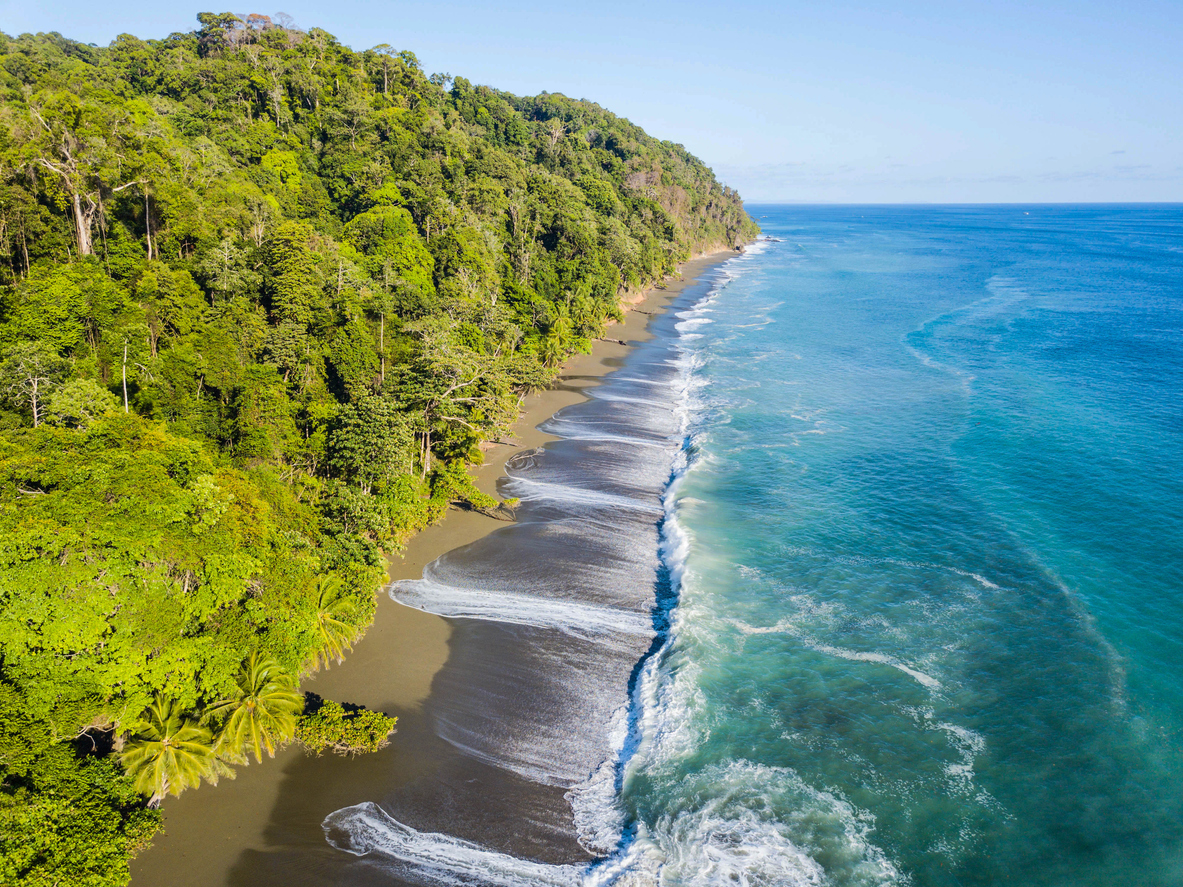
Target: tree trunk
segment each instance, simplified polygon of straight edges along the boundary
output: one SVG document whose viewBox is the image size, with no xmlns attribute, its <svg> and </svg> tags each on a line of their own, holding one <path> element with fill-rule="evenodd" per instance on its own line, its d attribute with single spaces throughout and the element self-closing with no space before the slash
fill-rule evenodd
<svg viewBox="0 0 1183 887">
<path fill-rule="evenodd" d="M 75 192 L 72 196 L 73 209 L 76 231 L 76 241 L 80 256 L 88 256 L 93 254 L 93 249 L 91 237 L 91 216 L 83 210 L 81 196 Z"/>
<path fill-rule="evenodd" d="M 127 389 L 126 372 L 127 356 L 128 346 L 125 339 L 123 351 L 122 376 L 122 385 L 125 414 L 129 413 L 129 405 Z"/>
<path fill-rule="evenodd" d="M 31 385 L 31 390 L 30 399 L 33 415 L 33 422 L 34 428 L 38 427 L 40 423 L 40 405 L 39 386 L 40 380 L 34 375 Z"/>
<path fill-rule="evenodd" d="M 145 219 L 147 243 L 148 260 L 151 261 L 153 257 L 153 248 L 151 232 L 151 227 L 149 203 L 148 191 L 146 187 L 144 192 L 145 214 Z"/>
<path fill-rule="evenodd" d="M 383 384 L 385 380 L 385 362 L 384 339 L 384 314 L 380 314 L 380 378 Z"/>
<path fill-rule="evenodd" d="M 22 253 L 24 261 L 24 272 L 21 277 L 26 277 L 31 268 L 27 246 L 27 241 L 23 219 L 22 218 L 21 231 L 21 241 Z"/>
</svg>

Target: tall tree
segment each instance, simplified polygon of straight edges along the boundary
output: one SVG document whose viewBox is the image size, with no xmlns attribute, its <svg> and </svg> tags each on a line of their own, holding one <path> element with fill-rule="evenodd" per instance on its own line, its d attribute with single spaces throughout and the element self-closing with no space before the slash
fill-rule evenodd
<svg viewBox="0 0 1183 887">
<path fill-rule="evenodd" d="M 114 94 L 85 99 L 70 91 L 51 91 L 34 97 L 28 104 L 29 122 L 24 128 L 24 154 L 30 164 L 43 171 L 46 189 L 54 201 L 68 208 L 74 225 L 76 247 L 80 256 L 93 255 L 93 229 L 106 201 L 113 195 L 142 183 L 132 172 L 136 158 L 133 142 L 134 133 L 128 113 Z"/>
<path fill-rule="evenodd" d="M 21 342 L 10 349 L 0 368 L 0 392 L 12 403 L 19 408 L 28 408 L 31 412 L 34 429 L 43 421 L 46 402 L 54 385 L 63 378 L 68 368 L 68 363 L 38 343 L 32 342 Z"/>
<path fill-rule="evenodd" d="M 340 577 L 328 575 L 319 577 L 317 581 L 316 625 L 320 644 L 312 660 L 313 667 L 328 667 L 332 660 L 341 663 L 357 637 L 358 631 L 354 620 L 357 610 L 357 604 L 349 598 Z"/>
<path fill-rule="evenodd" d="M 217 746 L 218 753 L 233 759 L 245 760 L 246 752 L 253 752 L 257 761 L 261 762 L 264 750 L 270 756 L 274 756 L 276 749 L 294 736 L 297 717 L 303 709 L 303 696 L 297 692 L 297 681 L 273 659 L 252 650 L 238 674 L 236 692 L 205 709 L 205 719 L 224 720 Z"/>
<path fill-rule="evenodd" d="M 157 806 L 166 794 L 178 795 L 186 788 L 198 786 L 203 779 L 215 784 L 220 776 L 233 776 L 233 772 L 219 761 L 215 753 L 213 736 L 210 729 L 187 716 L 177 702 L 158 696 L 141 715 L 121 755 L 121 763 L 134 779 L 137 790 L 150 797 L 150 806 Z"/>
</svg>

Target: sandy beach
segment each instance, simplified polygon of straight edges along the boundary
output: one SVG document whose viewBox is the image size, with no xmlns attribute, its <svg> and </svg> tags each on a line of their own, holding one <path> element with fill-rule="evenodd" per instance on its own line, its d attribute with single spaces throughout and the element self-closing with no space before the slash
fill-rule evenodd
<svg viewBox="0 0 1183 887">
<path fill-rule="evenodd" d="M 292 883 L 292 874 L 276 850 L 295 842 L 306 846 L 318 839 L 324 850 L 315 854 L 325 869 L 305 872 L 299 883 L 324 883 L 331 873 L 335 850 L 325 842 L 319 825 L 328 812 L 370 799 L 374 785 L 423 784 L 423 792 L 442 791 L 430 778 L 443 756 L 457 757 L 455 751 L 435 736 L 422 714 L 436 676 L 449 658 L 454 622 L 399 604 L 382 592 L 373 625 L 344 662 L 305 681 L 302 688 L 329 698 L 356 703 L 399 716 L 399 731 L 385 752 L 353 759 L 307 757 L 298 746 L 290 746 L 265 763 L 238 768 L 238 779 L 190 791 L 164 803 L 165 830 L 132 865 L 133 886 Z M 583 392 L 618 365 L 633 343 L 645 340 L 650 319 L 661 312 L 706 270 L 736 254 L 728 250 L 693 259 L 682 267 L 682 276 L 643 293 L 621 324 L 613 325 L 590 353 L 573 356 L 552 388 L 527 396 L 511 441 L 491 445 L 475 475 L 479 488 L 493 494 L 510 457 L 554 439 L 536 427 L 560 409 L 585 399 Z M 445 553 L 474 542 L 507 523 L 476 512 L 453 507 L 442 522 L 419 533 L 389 565 L 389 580 L 418 579 L 426 566 Z M 318 868 L 317 859 L 304 859 L 303 869 Z M 573 842 L 569 852 L 582 853 Z M 523 793 L 537 790 L 523 785 Z"/>
</svg>

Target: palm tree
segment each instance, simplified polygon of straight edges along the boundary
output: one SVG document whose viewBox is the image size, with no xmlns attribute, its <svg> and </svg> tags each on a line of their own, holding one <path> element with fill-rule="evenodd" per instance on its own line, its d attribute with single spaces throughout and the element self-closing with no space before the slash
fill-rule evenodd
<svg viewBox="0 0 1183 887">
<path fill-rule="evenodd" d="M 320 641 L 320 648 L 313 656 L 314 668 L 328 667 L 331 659 L 335 659 L 339 665 L 359 634 L 357 626 L 350 621 L 357 613 L 356 603 L 344 595 L 344 587 L 340 578 L 332 575 L 318 577 L 317 629 Z"/>
<path fill-rule="evenodd" d="M 571 323 L 566 316 L 560 315 L 552 324 L 550 329 L 540 344 L 540 354 L 545 365 L 551 367 L 559 365 L 567 355 L 573 343 Z"/>
<path fill-rule="evenodd" d="M 297 682 L 274 660 L 253 651 L 244 662 L 237 679 L 237 689 L 234 694 L 217 702 L 206 710 L 203 721 L 228 715 L 216 747 L 216 752 L 229 759 L 246 763 L 246 752 L 253 750 L 256 760 L 261 762 L 264 750 L 273 758 L 276 748 L 294 736 L 297 717 L 303 708 L 303 698 L 297 691 Z"/>
<path fill-rule="evenodd" d="M 235 775 L 215 755 L 211 730 L 187 717 L 177 701 L 157 696 L 142 714 L 121 755 L 121 763 L 134 780 L 136 790 L 150 796 L 149 806 L 157 807 L 167 792 L 177 796 L 186 788 L 198 786 L 203 778 L 216 785 L 219 775 Z"/>
</svg>

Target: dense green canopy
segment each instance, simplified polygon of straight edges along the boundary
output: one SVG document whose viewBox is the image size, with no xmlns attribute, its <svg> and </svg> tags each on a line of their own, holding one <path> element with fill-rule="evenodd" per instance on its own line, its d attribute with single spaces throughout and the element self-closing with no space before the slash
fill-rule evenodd
<svg viewBox="0 0 1183 887">
<path fill-rule="evenodd" d="M 460 498 L 488 508 L 464 469 L 516 415 L 521 392 L 546 384 L 565 355 L 587 346 L 619 312 L 620 295 L 658 280 L 695 252 L 736 245 L 757 232 L 738 198 L 682 147 L 655 139 L 594 104 L 554 94 L 523 98 L 421 70 L 413 54 L 384 47 L 354 53 L 324 31 L 275 26 L 267 17 L 201 14 L 199 30 L 151 42 L 124 35 L 103 49 L 51 35 L 0 36 L 0 829 L 8 837 L 39 823 L 41 842 L 0 843 L 0 879 L 9 884 L 123 883 L 127 857 L 151 835 L 154 819 L 135 789 L 158 798 L 289 740 L 296 727 L 298 677 L 340 658 L 370 622 L 385 554 Z M 71 853 L 53 841 L 69 822 Z M 70 811 L 98 808 L 82 824 Z M 85 851 L 88 833 L 104 852 Z"/>
</svg>

